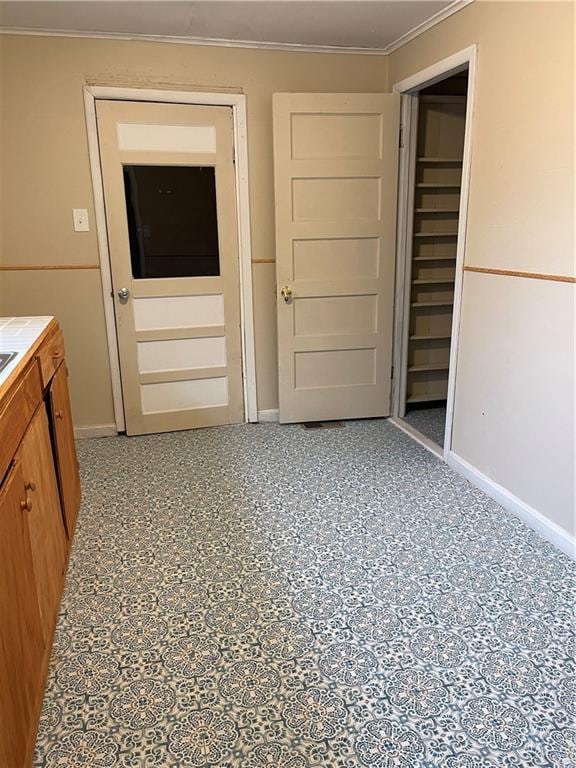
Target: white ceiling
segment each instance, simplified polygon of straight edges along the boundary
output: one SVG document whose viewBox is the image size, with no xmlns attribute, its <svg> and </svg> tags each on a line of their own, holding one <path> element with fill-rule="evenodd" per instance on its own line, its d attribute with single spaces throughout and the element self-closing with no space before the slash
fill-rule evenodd
<svg viewBox="0 0 576 768">
<path fill-rule="evenodd" d="M 161 0 L 119 2 L 115 0 L 81 1 L 72 0 L 32 2 L 21 0 L 0 2 L 0 27 L 27 30 L 53 30 L 83 33 L 98 33 L 171 37 L 194 40 L 212 40 L 259 43 L 264 44 L 385 50 L 397 41 L 440 14 L 444 15 L 466 4 L 461 0 L 331 0 L 208 0 L 197 2 Z"/>
</svg>

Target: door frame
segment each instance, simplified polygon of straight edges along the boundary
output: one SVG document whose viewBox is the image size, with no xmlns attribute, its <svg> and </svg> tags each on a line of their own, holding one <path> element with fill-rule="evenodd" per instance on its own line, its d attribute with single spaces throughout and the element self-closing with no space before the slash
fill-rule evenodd
<svg viewBox="0 0 576 768">
<path fill-rule="evenodd" d="M 119 432 L 125 429 L 124 410 L 109 249 L 96 115 L 96 100 L 114 100 L 207 106 L 226 106 L 232 109 L 234 137 L 234 168 L 236 193 L 240 296 L 240 325 L 241 329 L 244 414 L 245 422 L 258 422 L 256 379 L 250 222 L 246 104 L 245 94 L 216 92 L 201 92 L 84 85 L 83 91 L 89 155 L 95 211 L 95 220 L 99 253 L 102 290 L 112 384 L 114 411 L 116 427 Z"/>
<path fill-rule="evenodd" d="M 477 68 L 478 45 L 474 44 L 394 84 L 392 92 L 401 93 L 401 146 L 399 152 L 397 236 L 393 368 L 391 421 L 425 447 L 447 462 L 451 449 L 463 283 L 472 154 L 472 141 Z M 416 149 L 416 133 L 418 113 L 418 100 L 414 93 L 459 72 L 468 69 L 468 83 L 459 216 L 456 258 L 454 299 L 452 321 L 444 445 L 442 449 L 406 422 L 402 417 L 403 395 L 405 391 L 408 337 L 410 272 L 411 268 L 413 185 Z"/>
</svg>

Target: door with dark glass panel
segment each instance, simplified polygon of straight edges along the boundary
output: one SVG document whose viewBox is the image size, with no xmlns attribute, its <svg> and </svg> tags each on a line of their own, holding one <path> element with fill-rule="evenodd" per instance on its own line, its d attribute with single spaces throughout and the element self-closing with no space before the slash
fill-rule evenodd
<svg viewBox="0 0 576 768">
<path fill-rule="evenodd" d="M 239 273 L 234 174 L 232 114 L 230 108 L 112 101 L 96 102 L 109 245 L 127 434 L 131 435 L 241 422 L 244 418 L 242 380 Z"/>
</svg>

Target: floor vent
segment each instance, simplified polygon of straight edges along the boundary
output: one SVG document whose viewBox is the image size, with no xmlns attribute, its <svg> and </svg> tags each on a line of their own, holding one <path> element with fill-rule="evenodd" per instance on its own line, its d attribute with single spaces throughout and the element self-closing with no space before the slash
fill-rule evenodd
<svg viewBox="0 0 576 768">
<path fill-rule="evenodd" d="M 344 426 L 342 422 L 338 421 L 328 421 L 326 422 L 305 422 L 301 425 L 306 429 L 328 429 L 339 428 Z"/>
</svg>

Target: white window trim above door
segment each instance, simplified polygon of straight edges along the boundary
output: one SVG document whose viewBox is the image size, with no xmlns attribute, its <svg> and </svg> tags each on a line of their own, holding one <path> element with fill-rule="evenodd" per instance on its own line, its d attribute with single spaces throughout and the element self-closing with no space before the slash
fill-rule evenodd
<svg viewBox="0 0 576 768">
<path fill-rule="evenodd" d="M 154 102 L 231 107 L 233 114 L 239 255 L 242 357 L 245 421 L 258 422 L 256 380 L 250 223 L 246 113 L 246 98 L 243 94 L 178 91 L 100 86 L 84 86 L 84 101 L 99 253 L 101 278 L 111 374 L 116 429 L 123 432 L 125 424 L 116 329 L 102 177 L 101 173 L 95 103 L 96 99 Z"/>
</svg>

